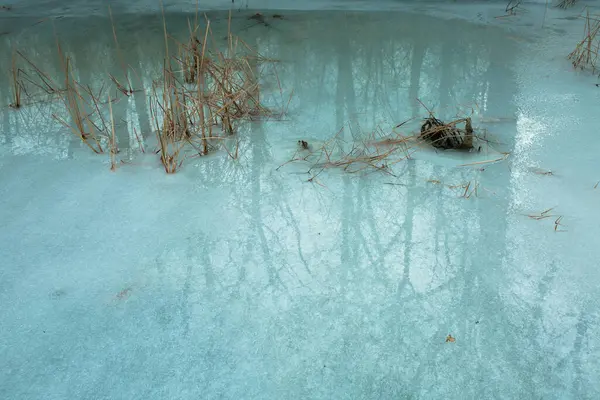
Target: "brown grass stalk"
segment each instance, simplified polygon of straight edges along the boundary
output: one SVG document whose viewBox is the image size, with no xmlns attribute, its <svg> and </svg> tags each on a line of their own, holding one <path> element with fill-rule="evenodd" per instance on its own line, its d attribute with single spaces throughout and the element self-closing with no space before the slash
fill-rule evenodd
<svg viewBox="0 0 600 400">
<path fill-rule="evenodd" d="M 583 69 L 588 68 L 595 72 L 597 68 L 597 61 L 600 45 L 597 39 L 598 32 L 600 31 L 600 21 L 590 17 L 589 10 L 587 10 L 587 14 L 585 20 L 585 37 L 568 56 L 575 68 Z"/>
<path fill-rule="evenodd" d="M 97 134 L 98 130 L 96 126 L 91 120 L 89 115 L 82 110 L 83 97 L 79 91 L 78 86 L 72 78 L 70 70 L 70 58 L 63 55 L 60 45 L 58 45 L 58 51 L 64 72 L 65 80 L 65 92 L 62 98 L 68 113 L 72 120 L 74 125 L 69 124 L 63 119 L 53 114 L 55 119 L 68 128 L 77 136 L 93 151 L 98 154 L 104 152 Z"/>
<path fill-rule="evenodd" d="M 319 170 L 318 175 L 325 169 L 336 168 L 351 174 L 367 171 L 380 172 L 394 176 L 391 167 L 396 164 L 410 158 L 411 152 L 408 146 L 409 138 L 402 137 L 381 139 L 381 130 L 377 129 L 368 139 L 361 142 L 354 143 L 350 150 L 343 150 L 339 144 L 339 136 L 343 130 L 343 127 L 338 133 L 318 148 L 313 149 L 312 145 L 305 141 L 299 141 L 300 148 L 292 158 L 292 159 L 281 165 L 277 169 L 294 162 L 309 162 L 313 165 L 309 168 L 309 174 L 314 170 Z M 334 156 L 337 152 L 340 155 Z"/>
<path fill-rule="evenodd" d="M 142 141 L 139 136 L 134 126 L 133 130 L 135 137 L 139 147 L 140 151 L 145 154 L 145 150 Z"/>
<path fill-rule="evenodd" d="M 53 94 L 60 91 L 59 86 L 48 74 L 44 72 L 38 67 L 27 57 L 21 52 L 17 50 L 17 54 L 33 69 L 35 73 L 38 77 L 41 83 L 36 82 L 28 76 L 25 72 L 21 71 L 26 76 L 28 81 L 35 86 L 39 88 L 48 94 Z"/>
<path fill-rule="evenodd" d="M 193 22 L 188 20 L 189 36 L 183 44 L 168 34 L 165 15 L 163 9 L 163 31 L 165 50 L 162 84 L 154 86 L 153 112 L 163 163 L 168 172 L 174 172 L 181 164 L 170 159 L 177 158 L 184 145 L 189 145 L 200 155 L 209 154 L 212 142 L 225 145 L 225 139 L 235 134 L 238 121 L 271 114 L 269 110 L 260 104 L 259 81 L 252 67 L 261 58 L 254 55 L 248 45 L 239 45 L 240 41 L 233 36 L 229 20 L 227 44 L 226 49 L 220 50 L 212 37 L 211 24 L 207 17 L 202 40 L 198 37 L 200 30 L 197 13 Z M 239 157 L 239 138 L 236 138 L 235 148 L 224 146 L 230 157 L 235 158 Z M 171 41 L 176 43 L 177 55 L 170 55 Z M 215 125 L 221 127 L 223 133 L 219 136 L 212 133 Z M 211 40 L 214 45 L 213 52 L 207 47 Z"/>
<path fill-rule="evenodd" d="M 473 186 L 471 181 L 470 180 L 467 184 L 462 186 L 464 188 L 464 192 L 463 193 L 460 197 L 467 199 L 468 199 L 474 194 L 476 198 L 477 196 L 478 198 L 478 193 L 479 183 L 476 182 Z"/>
<path fill-rule="evenodd" d="M 565 232 L 565 230 L 561 229 L 559 229 L 559 227 L 564 226 L 561 222 L 563 218 L 563 216 L 560 216 L 555 220 L 554 225 L 554 231 L 557 232 Z"/>
<path fill-rule="evenodd" d="M 527 215 L 530 219 L 539 220 L 540 220 L 552 217 L 553 215 L 549 213 L 555 208 L 553 207 L 548 209 L 547 209 L 538 214 L 531 214 Z"/>
<path fill-rule="evenodd" d="M 111 171 L 115 171 L 117 163 L 116 162 L 116 154 L 118 153 L 118 149 L 115 132 L 115 127 L 112 109 L 112 102 L 109 93 L 108 95 L 108 101 L 110 117 L 110 123 L 111 133 L 109 143 L 110 153 L 111 167 Z"/>
<path fill-rule="evenodd" d="M 205 92 L 206 91 L 204 70 L 205 62 L 206 46 L 210 25 L 210 21 L 208 21 L 206 27 L 204 38 L 202 45 L 201 57 L 197 66 L 197 100 L 198 102 L 196 106 L 200 120 L 202 144 L 204 154 L 208 154 L 208 143 L 207 136 L 212 136 L 212 124 L 206 122 L 204 98 Z M 209 121 L 212 120 L 212 112 L 209 112 Z"/>
<path fill-rule="evenodd" d="M 185 114 L 182 114 L 183 106 L 181 103 L 181 98 L 174 80 L 173 73 L 165 61 L 162 95 L 162 102 L 154 88 L 154 99 L 155 107 L 151 108 L 156 126 L 156 132 L 159 145 L 159 151 L 161 155 L 161 161 L 167 173 L 174 173 L 181 167 L 183 160 L 180 160 L 180 155 L 188 135 Z M 159 111 L 162 118 L 162 124 L 159 120 Z"/>
</svg>

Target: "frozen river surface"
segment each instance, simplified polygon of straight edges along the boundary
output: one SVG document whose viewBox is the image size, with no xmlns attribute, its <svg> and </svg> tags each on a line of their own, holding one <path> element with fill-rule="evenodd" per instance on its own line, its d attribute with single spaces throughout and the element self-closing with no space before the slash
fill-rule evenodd
<svg viewBox="0 0 600 400">
<path fill-rule="evenodd" d="M 0 399 L 491 399 L 499 398 L 600 399 L 600 243 L 598 141 L 600 90 L 593 75 L 574 71 L 566 57 L 581 37 L 583 22 L 574 18 L 582 9 L 559 10 L 533 6 L 514 17 L 500 18 L 505 6 L 420 6 L 419 11 L 285 11 L 280 19 L 263 9 L 267 25 L 248 19 L 256 10 L 233 10 L 231 29 L 267 57 L 277 59 L 276 72 L 262 79 L 264 101 L 288 106 L 285 119 L 248 123 L 238 129 L 239 156 L 235 161 L 222 149 L 204 157 L 188 157 L 177 174 L 165 175 L 157 155 L 148 98 L 153 81 L 161 75 L 164 40 L 160 14 L 133 14 L 116 6 L 113 14 L 122 56 L 133 69 L 138 92 L 114 105 L 122 164 L 110 172 L 108 155 L 95 155 L 52 116 L 60 112 L 60 101 L 36 101 L 13 110 L 8 78 L 0 82 Z M 80 81 L 98 88 L 121 69 L 110 22 L 104 9 L 84 18 L 85 6 L 70 15 L 54 1 L 41 2 L 38 9 L 0 11 L 0 70 L 9 72 L 14 48 L 60 82 L 55 32 Z M 309 163 L 297 162 L 278 167 L 294 157 L 299 139 L 318 147 L 333 136 L 350 148 L 376 130 L 387 133 L 407 119 L 428 116 L 418 99 L 444 120 L 471 113 L 476 131 L 490 141 L 479 152 L 459 153 L 422 148 L 380 170 L 353 172 L 332 168 L 309 171 Z M 167 6 L 165 20 L 173 35 L 185 35 L 191 14 Z M 208 13 L 217 42 L 227 32 L 227 12 Z M 409 134 L 418 124 L 399 127 Z M 45 6 L 53 18 L 41 18 Z"/>
</svg>

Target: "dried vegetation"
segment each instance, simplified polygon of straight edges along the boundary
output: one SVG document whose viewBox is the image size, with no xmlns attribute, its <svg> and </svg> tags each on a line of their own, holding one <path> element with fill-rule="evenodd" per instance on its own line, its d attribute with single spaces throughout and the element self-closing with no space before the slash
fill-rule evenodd
<svg viewBox="0 0 600 400">
<path fill-rule="evenodd" d="M 410 159 L 413 154 L 420 149 L 426 147 L 432 148 L 437 151 L 446 150 L 467 152 L 480 151 L 481 147 L 475 148 L 476 140 L 486 141 L 478 136 L 474 131 L 470 117 L 461 117 L 446 123 L 436 117 L 433 112 L 421 103 L 428 112 L 428 116 L 424 118 L 417 133 L 405 133 L 401 131 L 409 125 L 410 119 L 395 126 L 391 133 L 387 133 L 383 128 L 379 127 L 367 135 L 363 140 L 348 142 L 343 139 L 344 136 L 357 137 L 362 132 L 354 132 L 351 126 L 348 128 L 344 127 L 331 138 L 325 142 L 318 145 L 303 139 L 298 141 L 298 148 L 292 158 L 281 165 L 277 169 L 281 168 L 291 163 L 305 163 L 309 165 L 308 173 L 311 175 L 308 181 L 317 182 L 318 176 L 326 169 L 338 169 L 346 173 L 355 174 L 361 172 L 381 172 L 388 175 L 395 176 L 392 166 L 401 162 Z M 500 153 L 501 157 L 460 165 L 464 166 L 472 166 L 493 163 L 505 160 L 509 154 Z M 464 191 L 463 196 L 467 198 L 477 194 L 478 185 L 469 183 L 461 186 Z M 350 129 L 350 135 L 343 134 L 346 129 Z"/>
<path fill-rule="evenodd" d="M 227 48 L 222 50 L 210 45 L 212 38 L 210 21 L 206 21 L 205 28 L 202 30 L 197 20 L 189 24 L 189 39 L 185 42 L 179 42 L 170 36 L 164 22 L 164 33 L 166 53 L 162 82 L 155 82 L 152 92 L 152 115 L 160 148 L 161 160 L 168 174 L 174 172 L 181 166 L 184 149 L 189 148 L 197 155 L 205 155 L 215 148 L 223 147 L 233 159 L 238 157 L 238 140 L 235 136 L 240 121 L 256 119 L 273 115 L 272 111 L 260 104 L 258 76 L 260 64 L 273 61 L 263 57 L 228 29 Z M 169 54 L 169 42 L 174 42 L 178 52 L 174 57 Z M 232 149 L 226 145 L 226 141 L 232 141 L 237 145 Z"/>
<path fill-rule="evenodd" d="M 597 64 L 599 49 L 600 51 L 600 42 L 597 37 L 600 30 L 600 17 L 590 14 L 588 9 L 585 16 L 584 38 L 579 42 L 574 50 L 568 55 L 568 59 L 572 62 L 574 68 L 585 70 L 591 70 L 592 74 L 596 72 L 598 68 Z"/>
<path fill-rule="evenodd" d="M 189 34 L 185 40 L 181 41 L 169 34 L 164 16 L 163 21 L 165 54 L 161 78 L 154 81 L 146 96 L 150 98 L 150 111 L 158 145 L 157 153 L 166 172 L 173 173 L 179 169 L 188 154 L 205 156 L 215 149 L 224 148 L 233 159 L 238 157 L 239 140 L 236 136 L 240 122 L 274 116 L 277 114 L 261 104 L 259 82 L 261 65 L 276 62 L 263 56 L 230 31 L 231 15 L 228 23 L 227 46 L 219 46 L 213 38 L 210 21 L 206 18 L 200 23 L 197 13 L 194 20 L 188 22 Z M 40 95 L 55 96 L 64 105 L 63 112 L 56 112 L 51 115 L 95 153 L 100 154 L 110 152 L 111 169 L 116 169 L 117 137 L 113 106 L 120 98 L 132 96 L 135 92 L 130 77 L 131 66 L 127 65 L 121 52 L 117 34 L 109 7 L 112 30 L 118 60 L 123 73 L 121 82 L 114 74 L 107 73 L 107 82 L 112 82 L 96 92 L 90 87 L 82 84 L 73 74 L 72 59 L 64 53 L 57 38 L 56 51 L 61 64 L 62 81 L 60 85 L 21 52 L 15 50 L 12 57 L 11 82 L 13 93 L 11 107 L 16 109 L 35 102 Z M 110 85 L 115 92 L 114 96 L 104 94 L 105 87 Z M 27 70 L 19 68 L 19 63 L 27 66 Z M 140 150 L 144 150 L 140 141 Z"/>
</svg>

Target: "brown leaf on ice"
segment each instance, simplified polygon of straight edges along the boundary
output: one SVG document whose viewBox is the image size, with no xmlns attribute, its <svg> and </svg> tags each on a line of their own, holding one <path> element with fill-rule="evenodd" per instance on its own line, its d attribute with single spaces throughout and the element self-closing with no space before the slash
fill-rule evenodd
<svg viewBox="0 0 600 400">
<path fill-rule="evenodd" d="M 120 291 L 116 296 L 116 297 L 118 300 L 122 300 L 126 299 L 130 296 L 132 289 L 129 287 Z"/>
</svg>

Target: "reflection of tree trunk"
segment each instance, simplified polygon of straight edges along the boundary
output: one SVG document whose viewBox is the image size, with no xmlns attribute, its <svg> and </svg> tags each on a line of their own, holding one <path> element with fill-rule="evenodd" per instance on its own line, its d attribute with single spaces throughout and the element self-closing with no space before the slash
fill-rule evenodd
<svg viewBox="0 0 600 400">
<path fill-rule="evenodd" d="M 140 128 L 140 132 L 137 132 L 141 139 L 143 137 L 147 138 L 152 134 L 153 130 L 150 122 L 151 120 L 149 109 L 149 96 L 143 93 L 133 93 L 134 98 L 135 106 L 136 113 Z M 151 90 L 150 86 L 146 88 L 140 85 L 140 88 L 147 90 Z"/>
<path fill-rule="evenodd" d="M 433 188 L 432 195 L 435 191 L 436 200 L 435 207 L 435 217 L 434 222 L 435 232 L 433 236 L 434 246 L 434 252 L 436 260 L 435 264 L 433 268 L 432 275 L 435 276 L 437 268 L 439 265 L 440 253 L 443 252 L 445 257 L 449 260 L 451 247 L 448 242 L 449 230 L 446 225 L 447 217 L 445 212 L 443 188 L 438 184 L 434 190 Z M 443 176 L 443 168 L 440 166 L 434 166 L 432 176 Z M 444 237 L 443 247 L 440 251 L 440 245 L 441 237 L 440 230 Z"/>
<path fill-rule="evenodd" d="M 247 94 L 244 105 L 251 113 L 260 111 L 260 86 L 258 80 L 260 73 L 259 64 L 257 58 L 252 57 L 247 60 L 247 67 L 249 67 L 251 73 L 249 73 L 245 82 L 244 83 L 244 90 Z M 258 51 L 258 42 L 255 47 Z"/>
<path fill-rule="evenodd" d="M 409 103 L 412 107 L 412 117 L 416 118 L 421 114 L 420 105 L 417 100 L 420 94 L 420 81 L 423 62 L 426 49 L 420 37 L 416 37 L 413 43 L 412 58 L 410 73 L 410 87 L 408 92 L 409 96 Z"/>
<path fill-rule="evenodd" d="M 193 290 L 192 283 L 194 275 L 193 273 L 196 266 L 195 255 L 200 247 L 203 250 L 199 254 L 202 259 L 200 266 L 204 269 L 205 279 L 205 283 L 204 287 L 209 298 L 214 292 L 214 273 L 210 259 L 210 252 L 213 247 L 211 242 L 201 232 L 193 239 L 189 237 L 186 258 L 187 265 L 186 269 L 185 278 L 178 306 L 178 311 L 181 317 L 183 336 L 186 337 L 190 328 L 190 307 L 189 300 L 190 294 Z"/>
<path fill-rule="evenodd" d="M 264 228 L 265 226 L 262 216 L 262 207 L 261 200 L 263 196 L 261 186 L 261 167 L 265 160 L 264 153 L 265 139 L 263 126 L 261 122 L 257 122 L 252 124 L 251 134 L 252 138 L 251 143 L 252 151 L 251 170 L 250 174 L 251 184 L 251 194 L 250 213 L 253 227 L 258 237 L 258 243 L 263 255 L 263 261 L 269 277 L 269 286 L 274 286 L 278 283 L 283 284 L 273 263 L 269 246 L 269 242 L 266 237 Z"/>
<path fill-rule="evenodd" d="M 3 116 L 2 121 L 2 125 L 0 125 L 0 145 L 10 149 L 12 140 L 12 130 L 10 125 L 9 114 L 8 110 L 4 109 L 2 112 Z M 13 93 L 8 85 L 0 85 L 0 99 L 5 99 L 4 104 L 11 104 L 13 101 Z M 11 63 L 7 56 L 0 65 L 0 66 L 3 71 L 11 71 Z M 4 46 L 0 46 L 0 51 L 7 55 L 11 51 L 9 41 L 6 41 Z M 5 138 L 3 143 L 1 139 L 2 135 Z"/>
<path fill-rule="evenodd" d="M 379 101 L 378 94 L 383 83 L 382 76 L 384 75 L 378 75 L 382 68 L 382 60 L 381 53 L 377 52 L 377 57 L 374 57 L 375 51 L 375 46 L 366 46 L 361 55 L 363 60 L 364 65 L 363 70 L 365 84 L 359 89 L 359 95 L 361 90 L 363 91 L 362 102 L 363 106 L 368 104 L 371 105 L 375 105 Z M 375 125 L 375 121 L 369 121 L 370 125 Z M 376 113 L 372 113 L 374 120 L 376 117 Z M 364 41 L 359 43 L 363 45 Z"/>
<path fill-rule="evenodd" d="M 335 50 L 337 55 L 338 79 L 337 83 L 338 97 L 337 106 L 346 104 L 347 118 L 352 119 L 351 124 L 352 128 L 351 130 L 352 138 L 343 135 L 347 142 L 357 139 L 355 135 L 359 134 L 356 128 L 358 127 L 354 120 L 356 117 L 356 97 L 354 87 L 354 81 L 352 67 L 352 51 L 347 34 L 339 37 L 339 43 Z M 338 114 L 338 125 L 339 123 L 339 112 Z M 344 24 L 347 21 L 343 20 Z"/>
<path fill-rule="evenodd" d="M 2 125 L 0 128 L 0 135 L 4 136 L 4 144 L 0 139 L 0 145 L 12 151 L 12 147 L 13 135 L 15 135 L 19 132 L 15 126 L 11 126 L 9 110 L 3 110 L 3 120 Z"/>
<path fill-rule="evenodd" d="M 361 214 L 359 220 L 366 222 L 370 229 L 372 236 L 373 246 L 369 245 L 365 239 L 365 251 L 369 252 L 369 247 L 373 247 L 376 252 L 376 256 L 380 257 L 383 252 L 383 248 L 379 232 L 375 223 L 377 219 L 373 209 L 372 198 L 373 189 L 371 191 L 369 185 L 365 180 L 361 180 L 357 188 L 358 194 L 358 202 L 357 207 L 359 211 L 364 210 L 364 215 Z M 370 263 L 374 268 L 379 270 L 383 273 L 378 278 L 382 279 L 382 283 L 386 285 L 388 282 L 386 278 L 384 269 L 381 264 L 375 263 L 371 255 Z M 359 223 L 357 232 L 361 232 L 361 225 Z M 363 236 L 362 232 L 361 237 Z"/>
<path fill-rule="evenodd" d="M 487 72 L 489 87 L 487 109 L 493 115 L 501 115 L 505 113 L 513 115 L 515 111 L 513 96 L 516 91 L 515 79 L 510 68 L 515 56 L 515 51 L 492 47 L 489 68 Z M 490 254 L 486 246 L 486 241 L 490 239 L 480 231 L 479 242 L 475 247 L 481 260 L 489 260 L 491 266 L 500 266 L 506 255 L 506 241 L 507 223 L 505 215 L 509 215 L 508 202 L 502 202 L 493 214 L 484 207 L 478 208 L 480 222 L 479 226 L 486 231 L 496 233 L 496 245 L 501 250 L 501 254 Z M 510 187 L 510 174 L 501 174 L 495 181 L 498 187 Z M 512 151 L 514 144 L 514 138 L 511 143 L 508 151 Z"/>
<path fill-rule="evenodd" d="M 351 183 L 348 176 L 344 175 L 342 178 L 343 184 L 343 198 L 341 214 L 341 261 L 341 271 L 343 278 L 339 280 L 342 291 L 345 291 L 347 282 L 347 273 L 352 259 L 350 237 L 350 226 L 351 210 L 353 207 Z M 344 121 L 343 96 L 339 96 L 342 93 L 338 70 L 338 94 L 336 104 L 336 119 L 338 125 L 343 125 Z"/>
<path fill-rule="evenodd" d="M 350 46 L 348 37 L 344 36 L 340 36 L 338 46 L 334 50 L 337 57 L 337 73 L 336 110 L 336 121 L 338 126 L 344 126 L 347 108 L 349 114 L 353 113 L 355 109 L 355 103 L 352 73 L 351 68 Z M 356 223 L 353 210 L 354 206 L 352 188 L 352 184 L 348 176 L 344 175 L 342 179 L 343 183 L 343 195 L 341 223 L 341 270 L 343 274 L 340 287 L 345 291 L 347 282 L 347 275 L 352 263 L 357 261 L 353 257 L 351 237 L 350 231 L 352 223 Z M 347 129 L 345 129 L 343 135 L 344 140 L 351 143 L 352 139 L 348 137 Z"/>
<path fill-rule="evenodd" d="M 269 278 L 269 286 L 274 286 L 278 283 L 284 285 L 279 276 L 278 270 L 274 266 L 269 246 L 269 242 L 266 237 L 265 232 L 265 225 L 262 216 L 262 206 L 261 201 L 263 196 L 261 185 L 261 169 L 267 157 L 266 140 L 263 123 L 261 122 L 255 122 L 251 124 L 251 139 L 250 143 L 252 156 L 250 169 L 251 189 L 251 194 L 250 213 L 253 227 L 258 237 L 258 244 L 262 251 L 264 266 L 267 270 Z M 255 62 L 252 66 L 254 70 L 254 77 L 258 77 L 258 67 Z M 259 42 L 254 42 L 253 47 L 259 51 Z M 249 242 L 254 242 L 253 245 L 257 242 L 249 240 Z"/>
<path fill-rule="evenodd" d="M 572 385 L 573 387 L 572 391 L 575 395 L 575 398 L 584 398 L 585 395 L 583 378 L 582 354 L 584 350 L 584 341 L 585 341 L 589 325 L 589 321 L 587 319 L 590 311 L 590 307 L 584 307 L 580 313 L 575 327 L 576 331 L 576 335 L 572 350 L 570 354 L 575 372 Z"/>
<path fill-rule="evenodd" d="M 492 45 L 490 53 L 490 64 L 483 79 L 488 82 L 487 109 L 487 114 L 494 117 L 511 117 L 515 115 L 516 111 L 514 100 L 514 96 L 517 92 L 517 86 L 516 79 L 510 67 L 517 55 L 517 50 L 510 40 L 509 43 L 502 50 Z M 509 147 L 505 150 L 512 153 L 514 146 L 514 136 L 509 137 L 503 137 L 501 141 Z"/>
<path fill-rule="evenodd" d="M 278 196 L 278 199 L 281 205 L 281 209 L 282 215 L 287 214 L 289 217 L 288 222 L 294 232 L 296 238 L 298 257 L 300 261 L 304 267 L 308 275 L 312 276 L 312 272 L 308 263 L 304 255 L 302 248 L 302 232 L 299 227 L 295 216 L 292 210 L 286 197 L 284 196 Z M 288 193 L 281 188 L 279 193 Z"/>
<path fill-rule="evenodd" d="M 461 309 L 466 310 L 464 319 L 464 323 L 471 325 L 474 319 L 479 319 L 479 315 L 488 317 L 486 323 L 494 323 L 511 324 L 511 319 L 506 311 L 507 307 L 500 295 L 503 283 L 502 274 L 504 260 L 509 256 L 507 248 L 507 221 L 506 216 L 510 214 L 508 202 L 501 202 L 494 208 L 494 212 L 490 212 L 488 205 L 480 202 L 475 210 L 478 227 L 475 233 L 477 238 L 469 249 L 471 256 L 471 268 L 464 271 L 465 287 L 460 304 Z M 509 65 L 513 63 L 514 52 L 492 47 L 490 66 L 487 72 L 488 81 L 490 89 L 488 93 L 488 111 L 492 113 L 499 113 L 514 112 L 512 96 L 516 89 Z M 511 329 L 506 327 L 507 336 L 503 346 L 502 354 L 517 354 L 523 352 L 523 332 L 518 328 Z M 495 182 L 499 187 L 510 187 L 510 174 L 499 174 Z M 505 361 L 512 364 L 515 370 L 519 370 L 523 367 L 516 365 L 524 360 L 508 357 Z M 522 390 L 532 391 L 527 382 L 522 380 Z M 490 251 L 490 240 L 494 240 L 494 247 L 499 250 L 495 253 Z M 490 279 L 490 274 L 497 274 L 500 279 L 494 280 Z M 489 360 L 481 363 L 480 366 L 490 365 Z M 494 232 L 494 237 L 489 236 L 486 232 Z M 489 350 L 485 349 L 483 353 L 488 354 Z M 479 373 L 487 374 L 485 370 Z M 465 244 L 470 242 L 462 240 Z"/>
<path fill-rule="evenodd" d="M 402 280 L 398 283 L 397 294 L 400 298 L 404 294 L 405 288 L 409 287 L 412 291 L 412 285 L 410 282 L 410 272 L 412 244 L 413 235 L 414 213 L 417 204 L 414 191 L 408 190 L 406 194 L 407 200 L 406 198 L 405 220 L 403 225 L 404 231 L 404 237 L 403 266 L 403 273 Z M 413 160 L 406 160 L 409 164 L 407 170 L 410 179 L 406 186 L 412 188 L 416 187 L 416 167 Z"/>
<path fill-rule="evenodd" d="M 152 87 L 152 78 L 143 67 L 147 61 L 144 57 L 145 53 L 143 44 L 147 42 L 140 33 L 136 32 L 135 37 L 136 48 L 135 55 L 136 59 L 131 65 L 143 68 L 137 71 L 137 74 L 132 74 L 132 83 L 135 89 L 143 90 L 143 92 L 138 92 L 133 94 L 138 121 L 139 119 L 140 132 L 137 132 L 141 139 L 145 140 L 149 137 L 154 135 L 154 129 L 150 109 L 153 94 Z"/>
<path fill-rule="evenodd" d="M 453 84 L 457 77 L 453 72 L 455 65 L 455 52 L 460 51 L 461 46 L 456 46 L 453 42 L 454 38 L 448 38 L 442 41 L 442 47 L 440 63 L 441 72 L 440 83 L 440 101 L 438 109 L 436 110 L 439 115 L 439 118 L 446 119 L 451 117 L 453 113 L 449 114 L 449 111 L 455 106 L 454 101 L 455 96 L 452 93 L 454 86 Z M 470 68 L 469 65 L 460 63 L 466 69 Z"/>
</svg>

